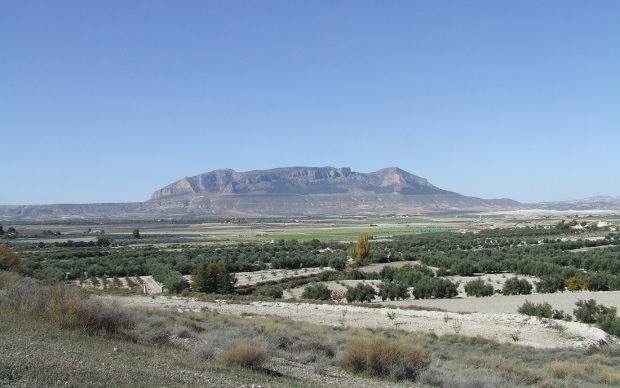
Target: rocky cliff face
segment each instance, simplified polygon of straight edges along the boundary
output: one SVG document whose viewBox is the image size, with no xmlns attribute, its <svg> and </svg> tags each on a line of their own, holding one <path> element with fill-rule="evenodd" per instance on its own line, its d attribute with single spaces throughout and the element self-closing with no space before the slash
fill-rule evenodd
<svg viewBox="0 0 620 388">
<path fill-rule="evenodd" d="M 267 170 L 259 170 L 247 172 L 238 172 L 228 169 L 214 171 L 191 177 L 186 177 L 157 191 L 151 196 L 151 200 L 163 199 L 168 197 L 207 194 L 217 195 L 240 194 L 265 194 L 294 195 L 348 193 L 375 193 L 426 194 L 442 194 L 449 193 L 432 185 L 425 179 L 396 168 L 389 168 L 370 173 L 353 172 L 350 168 L 316 167 L 292 167 Z"/>
</svg>

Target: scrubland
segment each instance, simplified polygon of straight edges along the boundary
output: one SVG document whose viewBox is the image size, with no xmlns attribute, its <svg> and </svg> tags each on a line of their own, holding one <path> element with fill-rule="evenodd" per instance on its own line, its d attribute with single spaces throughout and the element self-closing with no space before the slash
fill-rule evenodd
<svg viewBox="0 0 620 388">
<path fill-rule="evenodd" d="M 617 343 L 618 317 L 613 300 L 620 287 L 620 235 L 615 224 L 603 230 L 590 223 L 577 230 L 573 220 L 517 228 L 477 229 L 483 218 L 470 220 L 467 228 L 458 232 L 399 236 L 383 233 L 369 237 L 362 250 L 355 242 L 311 239 L 303 240 L 228 239 L 224 233 L 218 239 L 164 235 L 142 234 L 142 238 L 101 233 L 89 241 L 46 232 L 46 239 L 36 242 L 24 238 L 5 242 L 0 284 L 0 386 L 257 386 L 401 386 L 484 387 L 538 386 L 543 387 L 620 386 L 620 349 Z M 526 299 L 537 303 L 550 302 L 550 307 L 532 306 L 535 315 L 544 310 L 545 318 L 513 314 Z M 597 300 L 577 312 L 574 305 L 556 303 L 562 297 Z M 475 313 L 480 305 L 495 306 L 491 314 Z M 145 284 L 151 295 L 141 297 Z"/>
</svg>

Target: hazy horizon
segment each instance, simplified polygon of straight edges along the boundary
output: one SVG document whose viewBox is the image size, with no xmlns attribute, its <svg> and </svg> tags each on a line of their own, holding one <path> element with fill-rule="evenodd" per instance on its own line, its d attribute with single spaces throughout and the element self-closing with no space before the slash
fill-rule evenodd
<svg viewBox="0 0 620 388">
<path fill-rule="evenodd" d="M 0 205 L 137 202 L 147 200 L 152 192 L 179 179 L 224 167 L 242 171 L 293 166 L 332 166 L 367 172 L 394 166 L 423 177 L 439 188 L 481 198 L 509 198 L 526 203 L 567 200 L 602 195 L 619 196 L 620 134 L 620 40 L 620 3 L 612 1 L 589 3 L 566 1 L 503 3 L 489 1 L 403 2 L 339 1 L 328 3 L 221 1 L 171 3 L 162 1 L 52 2 L 22 1 L 5 3 L 0 14 L 0 137 L 4 146 Z"/>
</svg>

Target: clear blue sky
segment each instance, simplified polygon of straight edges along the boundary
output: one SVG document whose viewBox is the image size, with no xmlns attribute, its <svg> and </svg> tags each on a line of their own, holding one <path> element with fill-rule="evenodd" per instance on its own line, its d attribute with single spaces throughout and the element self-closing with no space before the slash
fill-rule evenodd
<svg viewBox="0 0 620 388">
<path fill-rule="evenodd" d="M 224 167 L 243 171 L 296 165 L 348 167 L 363 173 L 394 165 L 426 178 L 441 188 L 484 198 L 508 197 L 527 202 L 620 193 L 620 1 L 185 1 L 56 1 L 0 0 L 0 204 L 114 202 L 146 200 L 154 190 L 181 178 Z"/>
</svg>

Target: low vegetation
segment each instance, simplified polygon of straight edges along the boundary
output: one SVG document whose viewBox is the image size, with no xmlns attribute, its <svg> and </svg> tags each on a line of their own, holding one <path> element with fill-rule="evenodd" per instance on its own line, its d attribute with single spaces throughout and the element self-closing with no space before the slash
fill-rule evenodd
<svg viewBox="0 0 620 388">
<path fill-rule="evenodd" d="M 481 297 L 490 296 L 494 294 L 494 290 L 492 285 L 484 282 L 484 280 L 478 278 L 475 280 L 473 280 L 465 284 L 464 288 L 468 296 Z"/>
<path fill-rule="evenodd" d="M 372 376 L 388 377 L 395 380 L 415 380 L 418 375 L 430 364 L 430 358 L 428 354 L 423 351 L 414 348 L 410 346 L 383 338 L 369 340 L 365 339 L 355 340 L 348 346 L 341 361 L 343 367 L 352 371 L 366 373 Z"/>
</svg>

